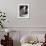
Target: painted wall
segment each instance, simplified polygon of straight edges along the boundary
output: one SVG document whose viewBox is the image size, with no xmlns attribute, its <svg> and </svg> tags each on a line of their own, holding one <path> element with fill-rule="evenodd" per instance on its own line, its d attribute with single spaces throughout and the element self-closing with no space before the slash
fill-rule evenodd
<svg viewBox="0 0 46 46">
<path fill-rule="evenodd" d="M 20 36 L 25 34 L 26 33 L 27 34 L 29 30 L 29 32 L 32 31 L 46 31 L 46 0 L 0 0 L 0 9 L 5 12 L 6 12 L 7 18 L 8 21 L 5 23 L 5 26 L 8 27 L 9 30 L 9 26 L 12 31 L 14 30 L 15 31 L 21 31 L 20 34 Z M 16 4 L 22 4 L 20 3 L 25 3 L 29 4 L 29 10 L 30 8 L 29 12 L 30 18 L 26 19 L 21 19 L 17 18 L 18 12 L 18 5 Z M 24 34 L 23 31 L 26 31 Z M 22 28 L 19 28 L 20 26 Z M 17 33 L 16 36 L 17 38 Z M 16 28 L 17 26 L 18 28 Z M 11 28 L 12 27 L 14 28 Z M 24 27 L 24 28 L 23 29 L 23 27 Z M 30 27 L 31 27 L 31 28 L 30 29 Z M 17 44 L 18 44 L 18 43 L 17 42 Z"/>
<path fill-rule="evenodd" d="M 0 0 L 0 8 L 1 10 L 6 12 L 7 17 L 8 21 L 6 25 L 8 27 L 46 27 L 46 0 Z M 22 4 L 20 3 L 24 3 L 27 4 L 25 3 L 29 4 L 29 10 L 30 8 L 29 12 L 30 18 L 26 19 L 21 19 L 17 18 L 18 12 L 18 4 Z"/>
</svg>

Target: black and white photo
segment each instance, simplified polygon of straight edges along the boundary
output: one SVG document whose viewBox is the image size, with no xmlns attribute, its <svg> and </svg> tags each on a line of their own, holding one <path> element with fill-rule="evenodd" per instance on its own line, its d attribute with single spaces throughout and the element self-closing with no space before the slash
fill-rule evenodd
<svg viewBox="0 0 46 46">
<path fill-rule="evenodd" d="M 18 7 L 19 5 L 18 10 L 18 17 L 21 18 L 29 18 L 29 4 L 19 4 Z"/>
</svg>

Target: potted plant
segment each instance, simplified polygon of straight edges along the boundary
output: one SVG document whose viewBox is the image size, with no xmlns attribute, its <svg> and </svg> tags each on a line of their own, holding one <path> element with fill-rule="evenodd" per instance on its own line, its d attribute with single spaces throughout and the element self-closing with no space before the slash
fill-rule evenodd
<svg viewBox="0 0 46 46">
<path fill-rule="evenodd" d="M 0 11 L 0 27 L 3 28 L 4 28 L 4 23 L 6 19 L 6 16 L 4 12 Z"/>
</svg>

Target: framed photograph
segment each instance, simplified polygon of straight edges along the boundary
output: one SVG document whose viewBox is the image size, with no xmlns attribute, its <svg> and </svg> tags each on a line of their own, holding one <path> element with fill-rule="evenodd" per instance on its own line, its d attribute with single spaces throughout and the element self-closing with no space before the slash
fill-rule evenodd
<svg viewBox="0 0 46 46">
<path fill-rule="evenodd" d="M 29 4 L 18 4 L 18 18 L 29 18 Z"/>
</svg>

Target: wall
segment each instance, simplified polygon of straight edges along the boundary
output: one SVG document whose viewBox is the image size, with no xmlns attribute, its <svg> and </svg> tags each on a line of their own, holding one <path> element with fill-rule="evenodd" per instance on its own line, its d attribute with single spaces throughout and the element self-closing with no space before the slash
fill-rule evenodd
<svg viewBox="0 0 46 46">
<path fill-rule="evenodd" d="M 46 0 L 0 0 L 0 8 L 1 10 L 6 12 L 7 17 L 8 21 L 6 25 L 6 27 L 46 27 L 46 7 L 45 3 L 46 5 Z M 29 12 L 30 18 L 26 19 L 21 19 L 17 18 L 18 12 L 18 5 L 16 4 L 22 4 L 20 3 L 25 3 L 29 4 L 29 10 L 30 8 Z"/>
<path fill-rule="evenodd" d="M 23 34 L 21 35 L 25 34 L 25 32 L 24 34 L 23 31 L 26 31 L 26 33 L 27 35 L 28 31 L 30 32 L 33 31 L 46 31 L 46 0 L 0 0 L 0 9 L 5 12 L 6 12 L 7 17 L 8 21 L 8 22 L 5 23 L 5 26 L 9 28 L 8 29 L 10 28 L 13 32 L 13 30 L 16 31 L 22 31 L 22 32 L 19 33 Z M 28 3 L 29 5 L 29 10 L 30 8 L 29 12 L 30 18 L 26 19 L 21 19 L 17 18 L 18 12 L 18 5 L 16 5 L 21 3 Z M 17 35 L 17 34 L 16 33 L 16 35 Z M 46 33 L 46 32 L 45 32 L 45 33 Z"/>
</svg>

